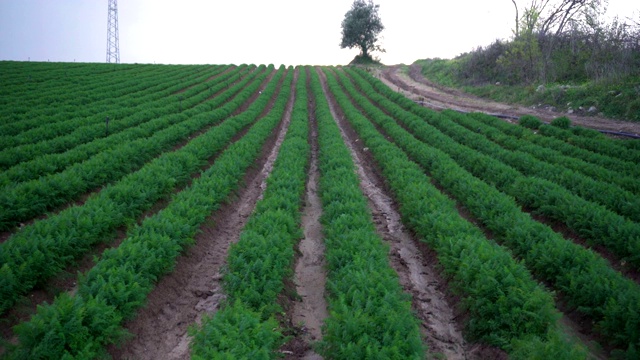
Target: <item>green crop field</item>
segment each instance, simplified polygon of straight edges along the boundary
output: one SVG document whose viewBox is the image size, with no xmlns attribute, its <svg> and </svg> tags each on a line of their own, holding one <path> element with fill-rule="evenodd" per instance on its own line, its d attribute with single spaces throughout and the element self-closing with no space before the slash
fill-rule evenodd
<svg viewBox="0 0 640 360">
<path fill-rule="evenodd" d="M 141 319 L 154 317 L 162 327 L 162 306 L 173 306 L 182 297 L 217 299 L 214 304 L 179 321 L 187 345 L 182 355 L 166 354 L 167 358 L 224 359 L 299 358 L 310 351 L 328 359 L 422 359 L 450 357 L 431 331 L 430 299 L 416 294 L 392 260 L 387 233 L 382 230 L 360 170 L 375 176 L 401 218 L 403 227 L 433 270 L 464 338 L 457 356 L 473 358 L 471 350 L 477 343 L 499 358 L 534 359 L 639 358 L 640 354 L 640 148 L 636 143 L 613 139 L 592 131 L 543 125 L 534 130 L 482 114 L 428 110 L 393 90 L 361 68 L 257 65 L 166 65 L 0 62 L 0 311 L 2 315 L 0 356 L 10 359 L 128 358 L 127 343 L 148 339 Z M 309 300 L 295 292 L 301 241 L 307 234 L 304 210 L 309 192 L 317 193 L 324 288 L 326 311 L 319 338 L 304 338 L 306 325 L 292 321 L 292 304 Z M 221 254 L 214 271 L 190 266 L 208 239 L 212 242 L 199 261 L 207 263 L 207 255 Z M 179 272 L 205 285 L 196 292 L 182 281 L 167 282 Z M 244 203 L 242 199 L 253 180 L 257 183 L 254 203 Z M 231 240 L 219 239 L 215 229 L 235 225 Z M 243 209 L 242 223 L 223 220 L 223 214 Z M 317 174 L 317 185 L 309 185 L 312 174 Z M 305 343 L 304 350 L 295 347 L 296 341 Z"/>
</svg>

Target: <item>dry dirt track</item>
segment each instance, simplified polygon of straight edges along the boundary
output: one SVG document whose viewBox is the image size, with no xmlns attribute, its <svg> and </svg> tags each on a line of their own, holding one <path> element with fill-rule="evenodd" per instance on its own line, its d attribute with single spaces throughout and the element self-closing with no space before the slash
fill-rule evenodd
<svg viewBox="0 0 640 360">
<path fill-rule="evenodd" d="M 510 116 L 515 118 L 527 114 L 536 116 L 543 120 L 548 122 L 559 116 L 566 116 L 570 118 L 573 124 L 595 129 L 602 130 L 640 134 L 640 123 L 616 120 L 593 116 L 587 116 L 571 115 L 539 109 L 533 109 L 518 105 L 503 104 L 484 99 L 453 89 L 434 84 L 422 76 L 419 65 L 414 64 L 410 66 L 409 74 L 400 71 L 400 66 L 390 66 L 378 71 L 377 76 L 391 88 L 417 101 L 423 100 L 426 106 L 438 109 L 445 108 L 469 112 L 482 112 Z M 516 121 L 507 119 L 506 121 Z"/>
</svg>

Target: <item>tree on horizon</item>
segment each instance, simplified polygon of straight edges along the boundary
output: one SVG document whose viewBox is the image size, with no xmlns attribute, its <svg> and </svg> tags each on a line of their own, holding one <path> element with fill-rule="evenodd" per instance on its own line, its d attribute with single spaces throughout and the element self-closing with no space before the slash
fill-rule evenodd
<svg viewBox="0 0 640 360">
<path fill-rule="evenodd" d="M 354 0 L 351 9 L 346 13 L 341 25 L 342 27 L 342 40 L 340 45 L 341 49 L 359 47 L 361 52 L 360 55 L 363 59 L 372 60 L 371 55 L 372 51 L 386 52 L 377 43 L 379 34 L 384 28 L 378 13 L 379 5 L 372 2 L 372 0 Z"/>
</svg>

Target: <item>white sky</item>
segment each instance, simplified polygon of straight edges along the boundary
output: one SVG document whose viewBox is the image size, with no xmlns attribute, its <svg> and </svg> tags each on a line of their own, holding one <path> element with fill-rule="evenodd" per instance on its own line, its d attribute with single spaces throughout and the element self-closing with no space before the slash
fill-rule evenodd
<svg viewBox="0 0 640 360">
<path fill-rule="evenodd" d="M 222 64 L 329 65 L 346 64 L 358 53 L 357 49 L 340 49 L 341 23 L 353 0 L 329 0 L 313 2 L 302 0 L 172 0 L 119 0 L 118 5 L 120 60 L 126 63 Z M 514 9 L 511 0 L 374 0 L 380 7 L 380 16 L 384 26 L 381 44 L 388 52 L 377 54 L 385 64 L 410 63 L 418 59 L 438 57 L 451 58 L 480 46 L 488 45 L 496 39 L 509 39 L 514 23 Z M 106 44 L 108 0 L 0 0 L 0 60 L 84 62 L 104 62 L 106 58 Z M 636 0 L 609 0 L 610 13 L 629 16 L 640 7 Z"/>
</svg>

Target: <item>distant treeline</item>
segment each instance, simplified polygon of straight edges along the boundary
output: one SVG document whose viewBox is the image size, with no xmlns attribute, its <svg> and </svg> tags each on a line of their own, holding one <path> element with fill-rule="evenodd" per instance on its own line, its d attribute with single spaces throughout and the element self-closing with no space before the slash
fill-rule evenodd
<svg viewBox="0 0 640 360">
<path fill-rule="evenodd" d="M 469 85 L 476 85 L 499 82 L 505 84 L 579 83 L 589 81 L 619 81 L 626 78 L 640 76 L 640 18 L 621 20 L 617 18 L 610 21 L 603 21 L 603 5 L 601 0 L 564 0 L 560 1 L 542 0 L 534 0 L 527 6 L 522 14 L 518 16 L 518 7 L 515 1 L 517 22 L 513 38 L 507 41 L 498 40 L 485 47 L 479 47 L 473 51 L 460 55 L 456 60 L 455 72 L 453 76 L 458 82 Z"/>
</svg>

